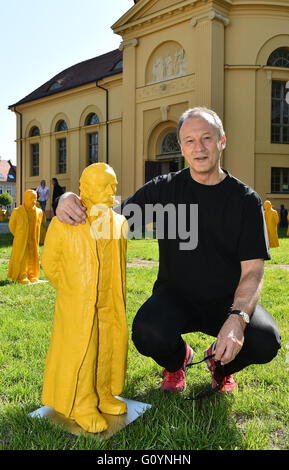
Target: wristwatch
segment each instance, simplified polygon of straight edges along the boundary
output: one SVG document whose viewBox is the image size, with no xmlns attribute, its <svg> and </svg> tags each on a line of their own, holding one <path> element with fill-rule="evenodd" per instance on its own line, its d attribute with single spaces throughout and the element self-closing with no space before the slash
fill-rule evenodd
<svg viewBox="0 0 289 470">
<path fill-rule="evenodd" d="M 235 314 L 240 315 L 243 319 L 243 321 L 247 324 L 251 323 L 250 322 L 250 318 L 248 314 L 241 310 L 230 310 L 228 314 L 231 315 L 231 314 Z"/>
</svg>

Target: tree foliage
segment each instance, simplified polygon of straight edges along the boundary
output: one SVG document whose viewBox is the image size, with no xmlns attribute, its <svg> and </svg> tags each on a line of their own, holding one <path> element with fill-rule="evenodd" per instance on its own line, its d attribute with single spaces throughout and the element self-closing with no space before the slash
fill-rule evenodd
<svg viewBox="0 0 289 470">
<path fill-rule="evenodd" d="M 6 207 L 12 204 L 13 203 L 13 199 L 12 197 L 9 193 L 5 192 L 1 194 L 0 195 L 0 206 L 2 206 Z"/>
</svg>

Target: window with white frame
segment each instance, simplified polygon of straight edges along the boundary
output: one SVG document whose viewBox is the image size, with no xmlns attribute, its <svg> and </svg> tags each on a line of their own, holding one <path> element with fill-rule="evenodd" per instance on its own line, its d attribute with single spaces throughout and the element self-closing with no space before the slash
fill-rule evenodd
<svg viewBox="0 0 289 470">
<path fill-rule="evenodd" d="M 278 81 L 272 81 L 272 95 L 271 128 L 271 143 L 289 144 L 289 105 L 286 100 L 286 94 L 288 91 L 286 88 L 286 82 Z"/>
</svg>

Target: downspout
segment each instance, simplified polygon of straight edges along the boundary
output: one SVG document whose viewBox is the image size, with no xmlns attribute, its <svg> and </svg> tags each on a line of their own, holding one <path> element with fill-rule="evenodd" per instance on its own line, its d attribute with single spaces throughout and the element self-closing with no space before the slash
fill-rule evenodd
<svg viewBox="0 0 289 470">
<path fill-rule="evenodd" d="M 13 109 L 15 113 L 19 114 L 20 118 L 20 206 L 22 203 L 22 177 L 23 159 L 23 151 L 22 132 L 22 113 L 17 110 L 15 106 L 14 105 L 14 109 Z"/>
<path fill-rule="evenodd" d="M 96 82 L 96 86 L 106 92 L 106 163 L 109 164 L 109 126 L 108 122 L 109 118 L 108 114 L 109 104 L 109 98 L 108 89 L 105 88 L 99 85 L 98 86 L 98 82 Z"/>
</svg>

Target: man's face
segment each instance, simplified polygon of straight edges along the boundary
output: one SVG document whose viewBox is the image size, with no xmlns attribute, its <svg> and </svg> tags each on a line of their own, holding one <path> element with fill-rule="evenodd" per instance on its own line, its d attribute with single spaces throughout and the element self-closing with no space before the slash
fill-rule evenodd
<svg viewBox="0 0 289 470">
<path fill-rule="evenodd" d="M 182 153 L 190 168 L 192 176 L 205 175 L 211 175 L 218 172 L 220 168 L 220 158 L 222 149 L 225 142 L 225 137 L 220 139 L 217 128 L 209 123 L 202 117 L 194 117 L 185 120 L 180 130 L 180 144 Z"/>
<path fill-rule="evenodd" d="M 24 195 L 24 206 L 28 209 L 30 209 L 36 205 L 37 198 L 37 194 L 33 192 L 25 192 Z"/>
</svg>

